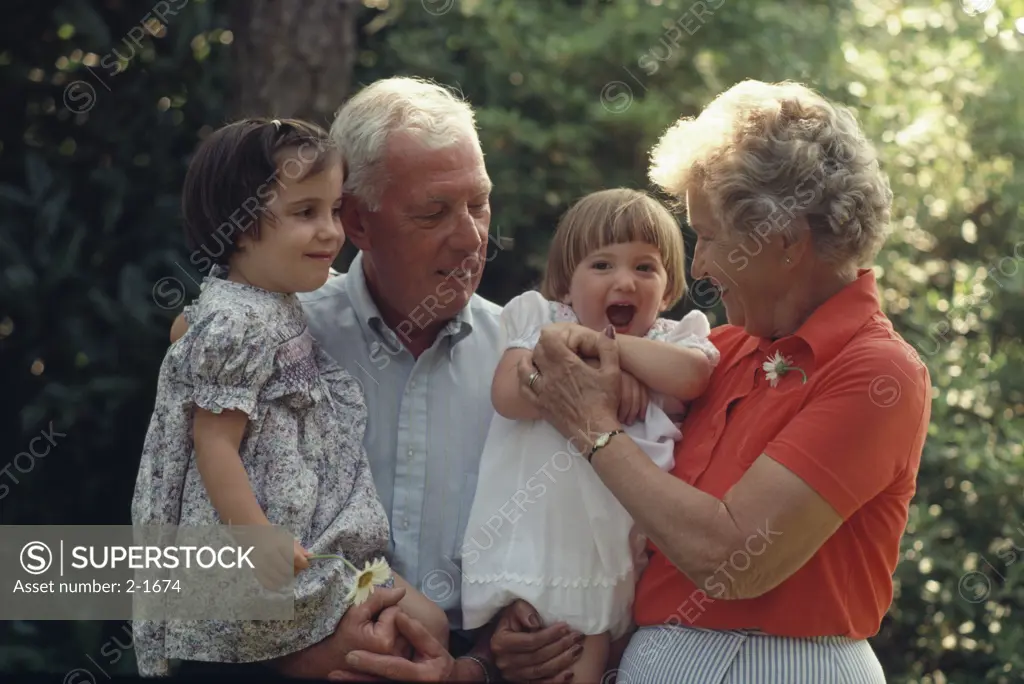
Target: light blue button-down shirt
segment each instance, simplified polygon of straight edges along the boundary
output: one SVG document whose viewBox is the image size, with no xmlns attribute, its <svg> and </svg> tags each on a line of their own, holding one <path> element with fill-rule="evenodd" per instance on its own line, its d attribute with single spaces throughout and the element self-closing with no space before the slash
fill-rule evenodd
<svg viewBox="0 0 1024 684">
<path fill-rule="evenodd" d="M 328 354 L 362 384 L 368 411 L 368 422 L 364 442 L 378 494 L 391 522 L 390 561 L 395 571 L 446 610 L 452 629 L 461 629 L 461 546 L 476 487 L 480 458 L 493 413 L 490 392 L 491 381 L 500 356 L 500 306 L 476 295 L 418 359 L 414 359 L 384 322 L 366 287 L 360 252 L 346 274 L 334 276 L 318 291 L 299 295 L 312 333 Z"/>
</svg>

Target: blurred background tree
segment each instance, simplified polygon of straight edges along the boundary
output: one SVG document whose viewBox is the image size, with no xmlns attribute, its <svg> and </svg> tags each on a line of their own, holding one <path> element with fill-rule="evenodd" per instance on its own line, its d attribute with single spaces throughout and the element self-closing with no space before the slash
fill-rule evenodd
<svg viewBox="0 0 1024 684">
<path fill-rule="evenodd" d="M 932 375 L 933 419 L 896 581 L 896 599 L 874 643 L 891 682 L 1020 682 L 1024 668 L 1024 418 L 1024 166 L 1024 0 L 868 0 L 819 2 L 770 0 L 377 0 L 314 3 L 175 0 L 150 4 L 107 0 L 41 0 L 7 10 L 1 30 L 0 79 L 8 97 L 0 115 L 0 371 L 9 409 L 0 414 L 0 468 L 48 426 L 65 436 L 26 472 L 15 471 L 0 505 L 2 524 L 124 524 L 170 322 L 199 288 L 181 234 L 178 195 L 189 155 L 203 135 L 241 113 L 307 116 L 325 125 L 344 97 L 379 77 L 416 74 L 460 89 L 476 107 L 488 168 L 495 183 L 492 231 L 515 247 L 495 248 L 480 293 L 500 304 L 537 282 L 549 237 L 560 214 L 580 195 L 606 186 L 646 187 L 646 150 L 676 117 L 695 114 L 720 91 L 745 78 L 802 81 L 856 108 L 893 182 L 895 231 L 876 265 L 885 309 Z M 135 671 L 123 623 L 0 622 L 0 672 L 104 667 L 110 673 Z M 723 313 L 694 290 L 673 315 L 701 306 L 719 323 Z M 348 247 L 335 266 L 344 271 L 353 254 Z"/>
</svg>

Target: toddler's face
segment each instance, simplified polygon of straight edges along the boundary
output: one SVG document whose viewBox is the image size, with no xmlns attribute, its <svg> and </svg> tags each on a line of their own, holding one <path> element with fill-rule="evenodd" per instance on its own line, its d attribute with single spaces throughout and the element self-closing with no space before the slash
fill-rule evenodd
<svg viewBox="0 0 1024 684">
<path fill-rule="evenodd" d="M 244 236 L 240 243 L 241 250 L 232 257 L 232 269 L 236 266 L 249 281 L 265 289 L 281 292 L 306 292 L 316 290 L 326 282 L 330 267 L 342 248 L 345 240 L 340 216 L 343 176 L 341 163 L 333 164 L 317 174 L 302 178 L 301 161 L 310 162 L 310 155 L 297 150 L 283 153 L 277 179 L 267 184 L 267 210 L 273 214 L 273 222 L 261 216 L 259 239 L 254 240 Z"/>
<path fill-rule="evenodd" d="M 595 330 L 604 330 L 610 322 L 618 333 L 639 336 L 646 335 L 660 312 L 666 308 L 667 274 L 657 247 L 643 242 L 631 242 L 605 246 L 588 255 L 577 267 L 573 275 L 569 293 L 562 301 L 571 305 L 582 325 Z"/>
</svg>

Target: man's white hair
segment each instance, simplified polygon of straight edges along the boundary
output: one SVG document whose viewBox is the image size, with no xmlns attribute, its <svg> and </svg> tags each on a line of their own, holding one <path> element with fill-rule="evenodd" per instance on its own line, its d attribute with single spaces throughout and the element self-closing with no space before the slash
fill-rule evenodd
<svg viewBox="0 0 1024 684">
<path fill-rule="evenodd" d="M 344 192 L 362 200 L 370 211 L 380 210 L 380 199 L 387 179 L 384 173 L 384 159 L 390 134 L 398 129 L 411 134 L 429 149 L 441 149 L 452 145 L 469 136 L 479 145 L 474 111 L 461 95 L 431 81 L 407 77 L 395 77 L 377 81 L 360 91 L 341 107 L 331 127 L 331 137 L 344 156 L 346 169 Z"/>
</svg>

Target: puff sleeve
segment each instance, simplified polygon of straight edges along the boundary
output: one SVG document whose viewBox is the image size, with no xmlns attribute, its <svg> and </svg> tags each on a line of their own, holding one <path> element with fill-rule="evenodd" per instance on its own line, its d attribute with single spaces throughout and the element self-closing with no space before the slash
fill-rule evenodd
<svg viewBox="0 0 1024 684">
<path fill-rule="evenodd" d="M 710 331 L 710 324 L 706 316 L 702 311 L 696 310 L 690 312 L 678 322 L 660 318 L 656 323 L 651 336 L 656 339 L 680 346 L 694 348 L 704 353 L 714 369 L 720 359 L 720 352 L 709 339 Z"/>
<path fill-rule="evenodd" d="M 188 396 L 194 405 L 214 413 L 219 413 L 224 410 L 239 410 L 252 417 L 255 413 L 260 392 L 273 373 L 275 357 L 279 343 L 267 331 L 265 324 L 251 311 L 228 311 L 220 310 L 188 323 L 190 327 L 175 350 L 178 357 L 177 378 L 189 389 Z"/>
<path fill-rule="evenodd" d="M 514 298 L 504 307 L 501 316 L 502 342 L 502 349 L 517 348 L 532 350 L 538 342 L 541 328 L 552 321 L 551 316 L 551 304 L 538 291 L 529 291 Z"/>
</svg>

